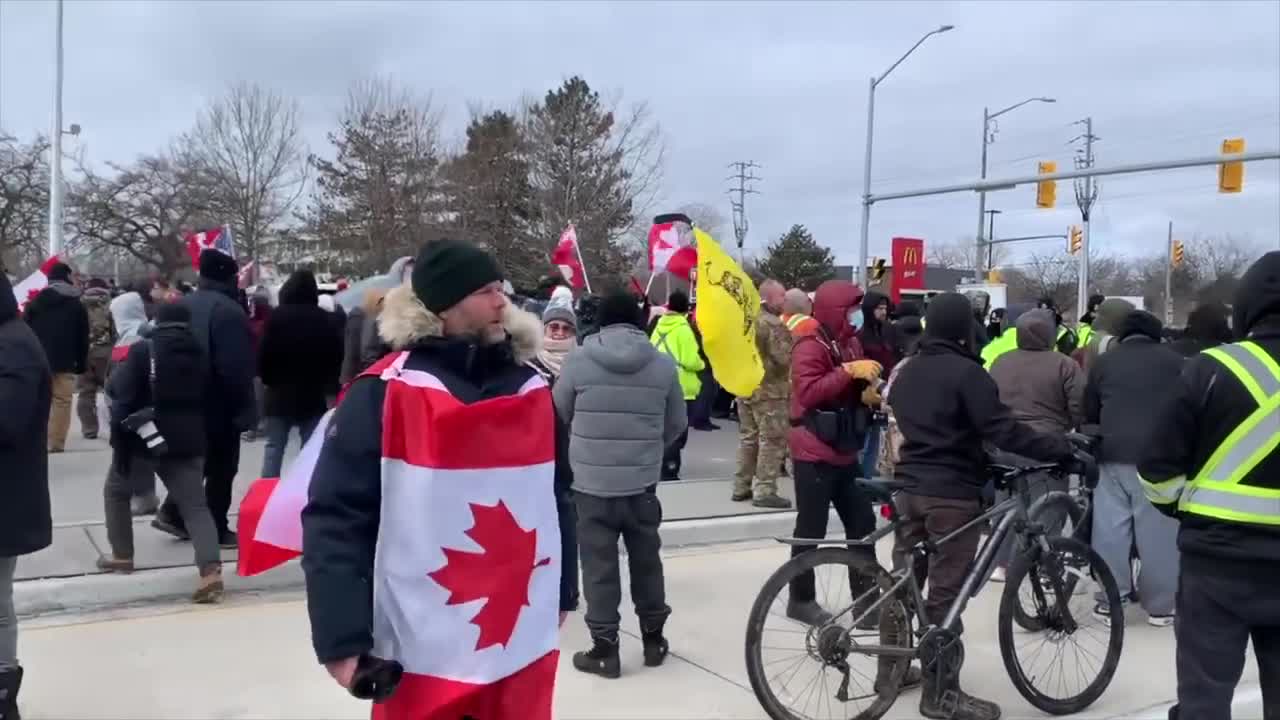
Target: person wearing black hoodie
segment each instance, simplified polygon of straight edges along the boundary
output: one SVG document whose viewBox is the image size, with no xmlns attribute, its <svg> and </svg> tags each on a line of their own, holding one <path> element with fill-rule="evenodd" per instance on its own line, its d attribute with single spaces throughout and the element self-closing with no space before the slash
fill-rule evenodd
<svg viewBox="0 0 1280 720">
<path fill-rule="evenodd" d="M 881 364 L 883 376 L 887 378 L 901 357 L 899 353 L 900 344 L 894 325 L 889 319 L 890 301 L 888 296 L 869 289 L 862 300 L 863 324 L 857 335 L 865 357 Z M 875 477 L 884 429 L 887 425 L 887 417 L 877 408 L 873 408 L 873 425 L 868 429 L 861 459 L 862 477 Z"/>
<path fill-rule="evenodd" d="M 1160 342 L 1162 326 L 1159 320 L 1146 311 L 1134 310 L 1125 317 L 1116 344 L 1089 366 L 1084 399 L 1086 424 L 1099 425 L 1101 438 L 1098 454 L 1100 477 L 1093 499 L 1092 545 L 1114 574 L 1122 597 L 1129 597 L 1132 591 L 1131 548 L 1135 548 L 1142 561 L 1138 581 L 1138 596 L 1152 626 L 1168 626 L 1174 621 L 1178 553 L 1175 548 L 1176 523 L 1160 514 L 1144 499 L 1136 465 L 1151 431 L 1151 416 L 1154 400 L 1168 396 L 1169 389 L 1176 386 L 1185 360 L 1167 345 Z M 1109 609 L 1107 602 L 1099 602 L 1096 611 L 1104 615 Z"/>
<path fill-rule="evenodd" d="M 1163 391 L 1171 396 L 1155 419 L 1137 465 L 1145 497 L 1162 512 L 1180 520 L 1177 543 L 1182 555 L 1176 602 L 1179 617 L 1175 623 L 1178 703 L 1168 714 L 1172 720 L 1216 720 L 1231 717 L 1234 690 L 1243 670 L 1248 642 L 1252 640 L 1262 687 L 1262 716 L 1268 720 L 1280 716 L 1280 540 L 1280 453 L 1275 422 L 1280 384 L 1280 253 L 1272 250 L 1251 266 L 1241 279 L 1233 307 L 1233 325 L 1239 342 L 1214 348 L 1189 360 L 1179 379 Z"/>
<path fill-rule="evenodd" d="M 1192 357 L 1203 351 L 1232 341 L 1232 334 L 1228 321 L 1230 310 L 1220 303 L 1204 303 L 1197 307 L 1189 314 L 1184 334 L 1170 344 L 1171 348 L 1186 358 Z"/>
<path fill-rule="evenodd" d="M 933 542 L 971 522 L 981 514 L 987 458 L 983 443 L 1040 461 L 1070 461 L 1075 450 L 1065 436 L 1038 432 L 1015 419 L 1011 409 L 1001 401 L 996 383 L 984 369 L 975 349 L 973 306 L 963 294 L 946 293 L 934 298 L 927 309 L 925 335 L 914 358 L 895 377 L 887 399 L 903 438 L 894 478 L 907 487 L 895 498 L 903 522 L 894 548 L 895 566 L 905 566 L 911 547 L 923 541 Z M 921 585 L 929 581 L 925 612 L 931 623 L 941 623 L 960 590 L 979 543 L 981 527 L 975 526 L 930 553 L 927 568 L 917 564 L 914 570 Z M 943 675 L 926 672 L 919 712 L 923 717 L 959 720 L 989 720 L 1001 716 L 997 704 L 967 695 L 959 687 L 959 667 Z M 951 696 L 955 704 L 942 701 L 944 696 Z"/>
<path fill-rule="evenodd" d="M 73 270 L 67 265 L 58 261 L 48 271 L 48 284 L 25 308 L 24 317 L 44 348 L 53 376 L 53 403 L 49 419 L 48 450 L 52 453 L 64 452 L 71 419 L 72 401 L 76 377 L 85 372 L 88 360 L 90 323 L 88 313 L 81 299 L 81 292 L 72 282 Z"/>
<path fill-rule="evenodd" d="M 296 427 L 304 445 L 327 409 L 327 397 L 337 386 L 343 359 L 343 342 L 341 332 L 334 323 L 330 314 L 317 304 L 319 295 L 316 280 L 311 271 L 301 270 L 291 276 L 279 292 L 280 303 L 268 321 L 259 347 L 258 370 L 265 388 L 266 444 L 261 476 L 267 478 L 279 477 L 289 436 Z"/>
<path fill-rule="evenodd" d="M 17 698 L 23 675 L 17 656 L 17 620 L 13 599 L 13 581 L 18 558 L 49 547 L 52 540 L 52 523 L 46 445 L 52 390 L 52 376 L 44 350 L 37 336 L 19 316 L 13 289 L 4 270 L 0 266 L 0 469 L 0 573 L 0 719 L 18 718 Z"/>
<path fill-rule="evenodd" d="M 191 331 L 206 357 L 209 370 L 205 382 L 205 418 L 206 448 L 204 466 L 206 500 L 219 534 L 219 543 L 224 547 L 237 547 L 237 537 L 228 524 L 232 488 L 239 466 L 241 434 L 255 427 L 257 411 L 254 390 L 255 364 L 251 329 L 246 311 L 238 302 L 237 282 L 238 266 L 234 259 L 220 251 L 209 249 L 202 252 L 199 259 L 199 288 L 179 301 L 190 311 Z M 190 538 L 175 503 L 167 497 L 152 523 L 155 528 L 184 540 Z"/>
<path fill-rule="evenodd" d="M 105 520 L 111 555 L 99 557 L 97 564 L 101 570 L 128 573 L 134 569 L 134 549 L 131 507 L 133 462 L 146 461 L 169 490 L 167 502 L 172 499 L 192 536 L 195 560 L 200 579 L 192 600 L 199 603 L 218 602 L 222 593 L 221 566 L 216 529 L 201 485 L 206 440 L 204 412 L 206 363 L 203 351 L 190 331 L 190 312 L 182 304 L 164 304 L 157 309 L 156 323 L 147 339 L 130 345 L 125 358 L 112 373 L 106 386 L 111 410 L 111 442 L 113 453 L 104 488 Z M 150 411 L 155 431 L 164 441 L 157 446 L 147 431 L 130 429 L 136 413 Z"/>
</svg>

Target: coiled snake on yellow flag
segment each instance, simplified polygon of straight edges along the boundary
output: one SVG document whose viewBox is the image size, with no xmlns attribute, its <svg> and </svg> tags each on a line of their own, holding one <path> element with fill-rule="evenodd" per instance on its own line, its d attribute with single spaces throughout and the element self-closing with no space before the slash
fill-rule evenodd
<svg viewBox="0 0 1280 720">
<path fill-rule="evenodd" d="M 698 257 L 696 321 L 703 340 L 703 349 L 710 362 L 714 377 L 719 384 L 737 397 L 750 397 L 763 380 L 764 368 L 755 342 L 756 320 L 760 311 L 760 300 L 757 288 L 743 269 L 719 245 L 712 237 L 700 229 L 694 228 Z"/>
</svg>

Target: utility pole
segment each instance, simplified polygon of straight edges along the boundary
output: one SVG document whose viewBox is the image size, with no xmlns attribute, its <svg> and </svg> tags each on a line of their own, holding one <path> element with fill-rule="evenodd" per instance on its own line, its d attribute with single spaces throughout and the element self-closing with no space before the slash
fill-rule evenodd
<svg viewBox="0 0 1280 720">
<path fill-rule="evenodd" d="M 1172 293 L 1173 249 L 1173 224 L 1170 220 L 1168 230 L 1168 236 L 1166 250 L 1166 265 L 1164 298 L 1165 302 L 1165 327 L 1172 327 L 1174 315 Z"/>
<path fill-rule="evenodd" d="M 54 105 L 50 141 L 50 187 L 48 233 L 49 256 L 61 254 L 63 242 L 63 187 L 61 170 L 63 123 L 62 108 L 63 84 L 63 0 L 56 0 Z"/>
<path fill-rule="evenodd" d="M 995 240 L 994 225 L 994 220 L 995 216 L 1002 213 L 1002 211 L 995 209 L 984 211 L 988 218 L 988 227 L 986 243 L 987 255 L 986 271 L 994 270 L 993 263 L 993 248 Z M 984 281 L 980 267 L 979 271 L 978 282 Z M 979 246 L 979 252 L 978 265 L 981 266 L 981 246 Z"/>
<path fill-rule="evenodd" d="M 988 107 L 984 107 L 983 116 L 983 140 L 981 156 L 980 179 L 985 180 L 987 176 L 988 162 L 988 146 L 994 143 L 998 130 L 997 118 L 1018 108 L 1033 102 L 1056 103 L 1056 99 L 1047 97 L 1032 97 L 992 113 Z M 983 227 L 983 217 L 985 213 L 986 197 L 986 191 L 979 191 L 979 200 L 978 225 L 976 239 L 977 251 L 975 261 L 975 280 L 983 282 L 984 269 L 982 265 Z M 988 260 L 987 270 L 992 269 Z M 988 248 L 988 259 L 991 255 L 990 248 Z"/>
<path fill-rule="evenodd" d="M 1089 285 L 1090 217 L 1092 207 L 1098 197 L 1099 185 L 1092 175 L 1074 181 L 1076 203 L 1081 213 L 1083 232 L 1079 264 L 1079 280 L 1077 310 L 1077 319 L 1083 316 L 1087 309 Z M 1092 125 L 1092 117 L 1076 122 L 1085 126 L 1085 132 L 1070 142 L 1083 141 L 1083 147 L 1076 150 L 1075 165 L 1077 170 L 1091 169 L 1094 165 L 1093 143 L 1101 139 L 1093 134 Z"/>
<path fill-rule="evenodd" d="M 736 187 L 732 187 L 727 191 L 731 198 L 732 218 L 735 237 L 739 253 L 739 263 L 744 262 L 744 244 L 749 228 L 749 223 L 746 212 L 745 199 L 747 195 L 760 193 L 750 184 L 755 181 L 761 180 L 754 171 L 762 167 L 752 161 L 736 161 L 729 164 L 729 168 L 735 170 L 735 174 L 728 176 L 727 181 L 736 182 Z"/>
</svg>

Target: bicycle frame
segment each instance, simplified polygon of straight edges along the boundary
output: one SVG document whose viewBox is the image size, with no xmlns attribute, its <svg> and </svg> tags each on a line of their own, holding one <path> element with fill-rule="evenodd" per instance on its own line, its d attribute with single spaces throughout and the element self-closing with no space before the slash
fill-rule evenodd
<svg viewBox="0 0 1280 720">
<path fill-rule="evenodd" d="M 977 526 L 998 517 L 1000 521 L 982 545 L 964 580 L 961 589 L 939 627 L 953 632 L 969 598 L 973 596 L 988 573 L 997 551 L 1011 531 L 1036 539 L 1048 550 L 1043 530 L 1038 523 L 1028 523 L 1027 483 L 1026 478 L 1032 471 L 1046 469 L 1039 467 L 1022 469 L 1008 479 L 1014 491 L 1009 498 L 998 503 L 963 525 L 935 541 L 922 541 L 912 546 L 908 554 L 911 560 L 906 567 L 893 569 L 889 574 L 894 580 L 893 586 L 851 621 L 855 624 L 872 613 L 879 613 L 885 603 L 894 601 L 905 586 L 914 604 L 918 628 L 933 627 L 925 614 L 923 596 L 914 571 L 914 561 L 932 554 L 938 546 L 948 543 Z M 874 547 L 877 541 L 900 528 L 902 521 L 895 515 L 890 523 L 859 540 L 779 538 L 779 542 L 791 545 L 844 545 L 848 547 Z M 916 649 L 873 645 L 860 646 L 864 652 L 889 657 L 915 657 Z M 879 590 L 878 586 L 853 599 L 849 606 L 834 614 L 833 621 L 852 611 L 862 599 Z"/>
</svg>

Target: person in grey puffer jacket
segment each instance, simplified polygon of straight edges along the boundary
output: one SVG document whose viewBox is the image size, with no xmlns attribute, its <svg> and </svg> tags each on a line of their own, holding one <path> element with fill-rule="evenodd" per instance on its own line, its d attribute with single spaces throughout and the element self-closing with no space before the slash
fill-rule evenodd
<svg viewBox="0 0 1280 720">
<path fill-rule="evenodd" d="M 621 599 L 618 544 L 619 536 L 626 542 L 633 598 L 642 634 L 646 666 L 661 665 L 669 649 L 662 630 L 671 611 L 666 602 L 659 532 L 663 512 L 656 491 L 665 449 L 686 430 L 687 418 L 684 399 L 673 360 L 655 349 L 642 329 L 643 320 L 637 298 L 620 289 L 603 297 L 597 313 L 602 330 L 586 339 L 580 349 L 568 356 L 552 392 L 557 412 L 570 427 L 569 460 L 572 468 L 587 624 L 593 639 L 592 650 L 575 654 L 572 662 L 577 670 L 616 679 L 619 675 L 619 606 Z"/>
</svg>

